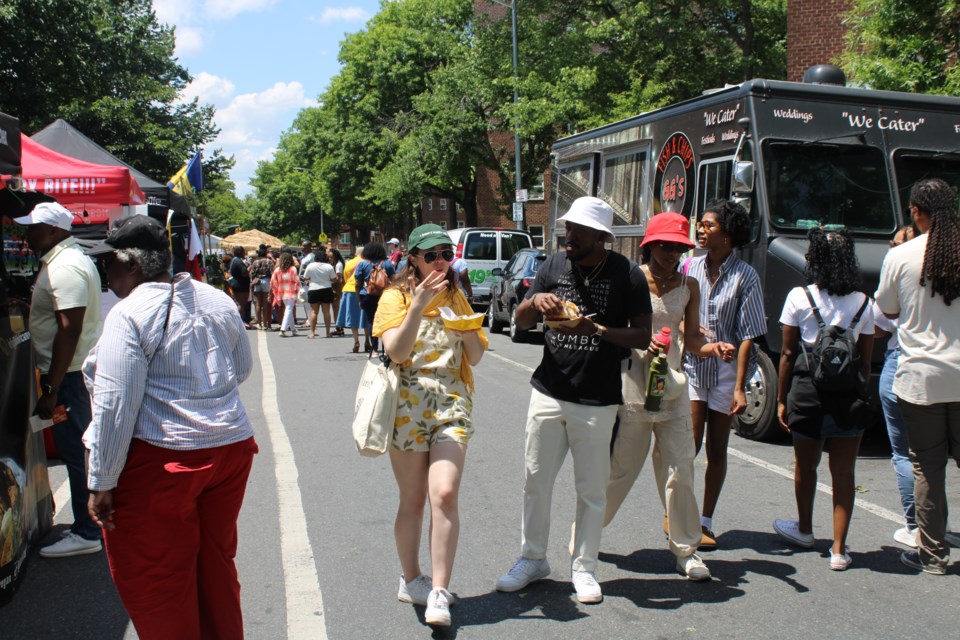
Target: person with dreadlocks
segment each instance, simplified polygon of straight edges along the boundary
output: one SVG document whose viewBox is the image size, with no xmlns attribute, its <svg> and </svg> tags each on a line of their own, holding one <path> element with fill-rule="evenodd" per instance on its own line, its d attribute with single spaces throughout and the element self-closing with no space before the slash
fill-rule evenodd
<svg viewBox="0 0 960 640">
<path fill-rule="evenodd" d="M 900 553 L 903 565 L 934 575 L 944 575 L 949 558 L 949 547 L 946 540 L 947 507 L 944 470 L 950 453 L 960 466 L 960 384 L 960 310 L 950 305 L 960 297 L 960 217 L 955 190 L 941 179 L 926 179 L 915 184 L 910 193 L 910 212 L 921 235 L 891 250 L 884 259 L 876 301 L 885 316 L 899 319 L 898 334 L 901 352 L 893 387 L 905 421 L 915 482 L 915 509 L 919 532 L 917 550 Z"/>
</svg>

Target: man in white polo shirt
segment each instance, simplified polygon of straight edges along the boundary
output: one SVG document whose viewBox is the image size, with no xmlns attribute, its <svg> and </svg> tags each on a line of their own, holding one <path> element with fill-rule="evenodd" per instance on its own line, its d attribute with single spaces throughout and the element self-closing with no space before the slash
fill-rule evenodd
<svg viewBox="0 0 960 640">
<path fill-rule="evenodd" d="M 26 216 L 14 219 L 16 223 L 27 226 L 26 238 L 31 250 L 42 255 L 42 265 L 32 295 L 29 324 L 41 385 L 41 396 L 35 409 L 38 416 L 46 419 L 53 418 L 56 406 L 64 405 L 67 419 L 52 427 L 55 446 L 68 471 L 74 520 L 70 530 L 57 542 L 41 549 L 41 557 L 65 557 L 98 552 L 102 549 L 100 528 L 90 518 L 87 508 L 88 493 L 86 484 L 85 453 L 82 436 L 92 418 L 91 404 L 81 371 L 83 361 L 101 334 L 101 284 L 95 265 L 82 251 L 70 233 L 73 214 L 57 202 L 41 202 Z"/>
</svg>

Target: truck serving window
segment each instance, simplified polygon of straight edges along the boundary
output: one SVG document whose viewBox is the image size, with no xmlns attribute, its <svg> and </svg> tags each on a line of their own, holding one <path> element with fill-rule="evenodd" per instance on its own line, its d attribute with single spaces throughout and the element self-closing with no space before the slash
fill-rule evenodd
<svg viewBox="0 0 960 640">
<path fill-rule="evenodd" d="M 842 225 L 853 231 L 883 234 L 891 233 L 896 227 L 895 217 L 891 208 L 890 187 L 881 149 L 862 145 L 818 144 L 766 141 L 763 146 L 770 220 L 775 227 L 784 230 L 804 230 L 823 225 Z"/>
<path fill-rule="evenodd" d="M 900 200 L 902 223 L 909 223 L 909 193 L 916 182 L 930 178 L 941 178 L 956 189 L 960 190 L 960 152 L 949 154 L 909 150 L 899 150 L 894 153 L 894 162 Z"/>
</svg>

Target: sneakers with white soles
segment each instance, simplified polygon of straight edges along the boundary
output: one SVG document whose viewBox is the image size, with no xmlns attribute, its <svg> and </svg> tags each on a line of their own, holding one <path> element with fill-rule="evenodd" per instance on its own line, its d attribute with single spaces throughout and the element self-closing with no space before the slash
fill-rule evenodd
<svg viewBox="0 0 960 640">
<path fill-rule="evenodd" d="M 845 571 L 852 563 L 852 559 L 849 554 L 850 548 L 845 545 L 843 554 L 836 554 L 831 552 L 830 565 L 830 569 L 836 571 Z"/>
<path fill-rule="evenodd" d="M 453 599 L 451 594 L 445 589 L 441 587 L 431 590 L 428 596 L 425 615 L 425 622 L 430 625 L 448 627 L 451 625 L 451 617 L 449 608 Z"/>
<path fill-rule="evenodd" d="M 603 598 L 601 588 L 595 577 L 594 572 L 584 571 L 579 571 L 573 570 L 571 578 L 577 594 L 577 598 L 579 602 L 589 604 L 601 602 Z"/>
<path fill-rule="evenodd" d="M 41 557 L 50 558 L 56 558 L 69 557 L 96 553 L 102 551 L 102 544 L 100 540 L 88 540 L 72 532 L 65 535 L 57 542 L 42 548 L 39 553 Z"/>
<path fill-rule="evenodd" d="M 799 523 L 795 520 L 788 520 L 776 519 L 773 524 L 773 528 L 777 534 L 791 544 L 804 548 L 812 548 L 815 543 L 815 539 L 812 533 L 803 533 L 799 531 Z"/>
<path fill-rule="evenodd" d="M 422 606 L 427 604 L 428 597 L 432 589 L 432 579 L 429 575 L 421 574 L 410 582 L 406 582 L 403 575 L 400 576 L 400 583 L 397 597 L 399 601 Z"/>
<path fill-rule="evenodd" d="M 946 568 L 936 565 L 925 564 L 921 561 L 918 551 L 905 551 L 900 554 L 901 563 L 908 567 L 933 575 L 946 575 Z"/>
<path fill-rule="evenodd" d="M 504 592 L 513 592 L 522 589 L 533 582 L 547 577 L 551 571 L 547 559 L 536 560 L 520 557 L 507 573 L 499 578 L 496 583 L 496 590 Z"/>
<path fill-rule="evenodd" d="M 711 579 L 710 571 L 700 557 L 696 553 L 691 555 L 677 559 L 677 570 L 691 580 L 696 581 L 705 581 Z"/>
<path fill-rule="evenodd" d="M 918 545 L 917 542 L 918 528 L 910 529 L 907 525 L 896 530 L 893 535 L 893 539 L 897 542 L 912 549 L 916 549 Z"/>
</svg>

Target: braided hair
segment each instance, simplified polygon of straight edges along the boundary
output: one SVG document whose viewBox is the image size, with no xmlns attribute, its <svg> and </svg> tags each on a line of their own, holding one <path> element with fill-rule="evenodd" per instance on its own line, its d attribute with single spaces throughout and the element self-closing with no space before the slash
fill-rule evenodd
<svg viewBox="0 0 960 640">
<path fill-rule="evenodd" d="M 843 296 L 858 290 L 861 284 L 861 274 L 852 236 L 846 228 L 835 231 L 827 232 L 819 228 L 813 228 L 808 235 L 809 243 L 804 274 L 808 282 L 816 284 L 819 289 L 832 295 Z"/>
<path fill-rule="evenodd" d="M 941 179 L 926 179 L 915 184 L 910 193 L 910 203 L 930 217 L 930 225 L 920 281 L 921 288 L 929 281 L 932 297 L 939 293 L 943 297 L 945 304 L 949 306 L 953 300 L 960 298 L 960 216 L 957 209 L 957 195 L 954 189 Z"/>
</svg>

